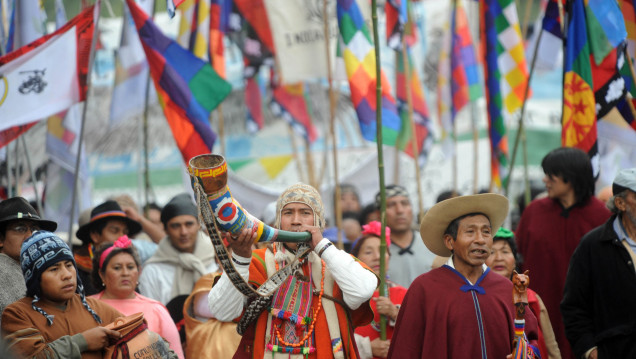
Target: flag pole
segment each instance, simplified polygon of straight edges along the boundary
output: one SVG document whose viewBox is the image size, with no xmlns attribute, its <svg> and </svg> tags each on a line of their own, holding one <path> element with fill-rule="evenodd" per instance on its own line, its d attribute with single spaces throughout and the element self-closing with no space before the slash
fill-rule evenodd
<svg viewBox="0 0 636 359">
<path fill-rule="evenodd" d="M 458 185 L 457 162 L 457 138 L 456 119 L 452 119 L 452 131 L 453 147 L 452 170 L 453 193 L 458 193 Z"/>
<path fill-rule="evenodd" d="M 148 66 L 148 73 L 145 91 L 144 109 L 142 127 L 144 166 L 144 208 L 143 212 L 146 217 L 148 215 L 149 207 L 148 208 L 149 200 L 149 194 L 151 185 L 150 182 L 149 155 L 149 122 L 148 118 L 149 114 L 149 100 L 151 84 L 151 77 L 150 66 Z M 154 22 L 154 18 L 156 9 L 156 3 L 153 1 L 152 8 L 152 12 L 151 17 Z"/>
<path fill-rule="evenodd" d="M 6 157 L 7 177 L 7 198 L 11 198 L 13 193 L 12 189 L 11 170 L 11 150 L 10 152 L 11 143 L 8 143 L 6 147 Z"/>
<path fill-rule="evenodd" d="M 308 136 L 307 135 L 304 139 L 305 149 L 305 158 L 307 162 L 307 167 L 309 184 L 314 187 L 317 188 L 316 183 L 314 167 L 313 158 L 311 152 L 310 144 Z"/>
<path fill-rule="evenodd" d="M 406 37 L 404 33 L 401 43 L 402 63 L 404 69 L 405 87 L 407 100 L 409 124 L 411 128 L 411 141 L 413 156 L 413 161 L 416 177 L 418 197 L 418 210 L 419 210 L 417 218 L 419 224 L 419 216 L 424 213 L 422 187 L 421 189 L 421 180 L 419 164 L 418 162 L 419 158 L 419 152 L 418 148 L 416 128 L 413 113 L 413 108 L 412 89 L 409 82 L 411 78 L 410 67 L 407 50 Z M 409 28 L 409 23 L 408 19 L 404 27 Z M 396 153 L 400 154 L 397 146 L 396 148 Z M 399 155 L 397 159 L 399 163 Z"/>
<path fill-rule="evenodd" d="M 96 0 L 95 5 L 94 14 L 97 13 L 97 19 L 95 20 L 89 56 L 89 59 L 87 75 L 87 87 L 86 96 L 82 113 L 79 138 L 78 141 L 78 149 L 76 159 L 74 176 L 72 193 L 71 210 L 69 216 L 69 221 L 68 236 L 69 240 L 68 245 L 72 251 L 72 241 L 73 235 L 72 231 L 76 204 L 77 191 L 79 174 L 79 170 L 81 158 L 85 124 L 88 105 L 88 101 L 90 97 L 90 90 L 92 82 L 91 80 L 91 76 L 94 58 L 98 28 L 100 16 L 100 12 L 101 0 Z"/>
<path fill-rule="evenodd" d="M 479 192 L 479 134 L 477 121 L 476 116 L 476 110 L 474 102 L 470 102 L 471 117 L 472 121 L 471 121 L 473 136 L 473 150 L 474 154 L 473 159 L 474 164 L 473 187 L 473 193 L 476 194 Z"/>
<path fill-rule="evenodd" d="M 386 289 L 386 262 L 385 257 L 386 249 L 386 236 L 385 232 L 386 224 L 386 200 L 383 153 L 382 132 L 382 84 L 380 52 L 378 29 L 377 4 L 377 0 L 372 0 L 371 6 L 372 8 L 372 25 L 375 55 L 376 85 L 376 139 L 378 155 L 379 184 L 380 188 L 380 208 L 381 220 L 380 253 L 380 278 L 379 295 L 386 297 L 388 293 Z M 380 316 L 380 340 L 386 340 L 386 316 Z"/>
<path fill-rule="evenodd" d="M 300 161 L 298 147 L 297 149 L 295 138 L 295 134 L 291 124 L 288 124 L 288 130 L 292 149 L 293 157 L 296 163 L 297 167 L 298 174 L 301 182 L 305 183 L 309 183 L 306 179 L 305 174 L 302 168 Z"/>
<path fill-rule="evenodd" d="M 323 0 L 323 27 L 325 43 L 326 64 L 327 70 L 329 106 L 330 126 L 330 134 L 332 138 L 332 156 L 334 176 L 334 201 L 335 223 L 337 230 L 337 247 L 342 250 L 344 246 L 341 230 L 342 226 L 342 210 L 340 200 L 341 194 L 339 178 L 337 151 L 337 143 L 335 119 L 335 113 L 336 101 L 333 86 L 333 78 L 331 64 L 330 37 L 327 12 L 327 0 Z"/>
<path fill-rule="evenodd" d="M 524 93 L 524 100 L 521 109 L 518 128 L 514 143 L 512 154 L 510 158 L 510 167 L 504 187 L 506 196 L 509 194 L 509 187 L 511 180 L 517 151 L 520 139 L 523 139 L 524 174 L 524 194 L 526 203 L 530 203 L 530 190 L 527 163 L 527 145 L 525 139 L 524 117 L 530 89 L 530 84 L 535 68 L 538 52 L 539 45 L 542 37 L 543 31 L 541 30 L 538 35 L 536 45 L 534 49 L 530 68 L 526 87 Z"/>
<path fill-rule="evenodd" d="M 31 182 L 33 183 L 36 203 L 37 208 L 38 212 L 42 217 L 43 211 L 42 202 L 38 192 L 37 182 L 34 169 L 31 162 L 30 157 L 29 151 L 24 138 L 24 135 L 20 136 L 20 140 L 22 143 L 25 153 L 27 164 L 29 168 Z"/>
<path fill-rule="evenodd" d="M 221 150 L 221 154 L 225 156 L 226 151 L 225 144 L 224 118 L 222 108 L 222 104 L 218 104 L 217 110 L 219 122 L 218 127 L 219 125 L 219 134 L 218 139 L 220 144 Z"/>
</svg>

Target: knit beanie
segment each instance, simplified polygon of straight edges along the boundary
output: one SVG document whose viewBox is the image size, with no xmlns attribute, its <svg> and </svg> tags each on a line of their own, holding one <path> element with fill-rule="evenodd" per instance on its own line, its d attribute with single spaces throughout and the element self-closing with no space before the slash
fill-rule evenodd
<svg viewBox="0 0 636 359">
<path fill-rule="evenodd" d="M 277 201 L 275 227 L 280 229 L 281 221 L 281 211 L 288 203 L 302 203 L 308 205 L 313 210 L 314 218 L 314 225 L 319 227 L 322 232 L 325 226 L 325 221 L 323 205 L 319 192 L 312 186 L 301 183 L 297 183 L 287 188 L 280 196 Z"/>
<path fill-rule="evenodd" d="M 26 296 L 35 298 L 32 302 L 32 308 L 46 317 L 49 325 L 53 324 L 53 315 L 49 315 L 42 309 L 35 305 L 40 300 L 41 292 L 41 274 L 48 268 L 61 261 L 71 261 L 77 273 L 77 278 L 76 292 L 80 295 L 82 303 L 97 322 L 101 325 L 101 319 L 90 307 L 86 301 L 83 287 L 72 252 L 65 242 L 53 233 L 46 231 L 35 231 L 22 245 L 20 254 L 21 262 L 21 266 L 27 289 Z"/>
<path fill-rule="evenodd" d="M 177 216 L 184 215 L 191 215 L 198 219 L 198 208 L 193 202 L 190 196 L 184 193 L 176 196 L 171 199 L 164 207 L 161 212 L 160 218 L 162 223 L 166 225 L 168 221 Z"/>
</svg>

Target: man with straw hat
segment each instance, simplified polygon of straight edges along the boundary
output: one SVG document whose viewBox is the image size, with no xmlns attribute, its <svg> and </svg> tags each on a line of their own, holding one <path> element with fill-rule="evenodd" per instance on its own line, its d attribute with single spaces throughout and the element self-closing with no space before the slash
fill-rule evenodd
<svg viewBox="0 0 636 359">
<path fill-rule="evenodd" d="M 503 196 L 496 194 L 482 194 L 456 197 L 436 204 L 425 214 L 420 227 L 420 234 L 426 246 L 436 255 L 450 258 L 443 266 L 420 276 L 411 284 L 400 309 L 388 358 L 466 358 L 473 357 L 506 358 L 513 350 L 515 308 L 512 297 L 512 282 L 495 273 L 491 273 L 485 262 L 490 254 L 494 235 L 508 214 L 508 200 Z M 532 358 L 536 352 L 537 322 L 530 310 L 525 310 L 525 327 L 530 349 L 527 357 Z"/>
</svg>

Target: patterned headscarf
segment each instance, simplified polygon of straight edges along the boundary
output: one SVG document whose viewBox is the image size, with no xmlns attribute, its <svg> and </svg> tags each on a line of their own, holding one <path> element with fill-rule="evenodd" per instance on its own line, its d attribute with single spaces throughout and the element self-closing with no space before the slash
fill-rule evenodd
<svg viewBox="0 0 636 359">
<path fill-rule="evenodd" d="M 76 269 L 77 277 L 76 293 L 80 295 L 83 306 L 88 310 L 96 321 L 101 325 L 101 319 L 88 304 L 85 298 L 84 290 L 73 255 L 67 244 L 53 233 L 46 231 L 35 231 L 22 245 L 20 254 L 22 271 L 25 279 L 27 290 L 26 295 L 34 298 L 32 302 L 32 308 L 46 317 L 49 325 L 53 325 L 53 315 L 50 315 L 36 305 L 42 295 L 41 290 L 41 274 L 48 268 L 61 261 L 71 261 Z"/>
<path fill-rule="evenodd" d="M 281 221 L 281 213 L 283 208 L 290 203 L 302 203 L 308 205 L 313 210 L 314 218 L 314 225 L 320 228 L 321 232 L 325 227 L 325 221 L 323 205 L 319 192 L 313 187 L 309 185 L 301 183 L 296 183 L 285 190 L 280 196 L 277 201 L 276 208 L 276 214 L 275 227 L 280 229 Z"/>
<path fill-rule="evenodd" d="M 391 185 L 387 185 L 385 188 L 385 198 L 388 199 L 392 197 L 399 196 L 403 196 L 409 198 L 409 194 L 407 190 L 403 186 L 392 184 Z M 375 202 L 378 209 L 380 207 L 381 193 L 382 192 L 378 192 L 375 197 Z"/>
</svg>

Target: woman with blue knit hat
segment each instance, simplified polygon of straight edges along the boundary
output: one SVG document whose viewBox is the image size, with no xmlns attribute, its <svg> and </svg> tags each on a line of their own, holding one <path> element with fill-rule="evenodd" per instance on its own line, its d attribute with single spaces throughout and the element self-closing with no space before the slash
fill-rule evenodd
<svg viewBox="0 0 636 359">
<path fill-rule="evenodd" d="M 76 264 L 69 248 L 59 237 L 49 231 L 36 231 L 22 245 L 20 253 L 21 266 L 27 289 L 26 297 L 19 300 L 8 306 L 2 314 L 2 331 L 14 351 L 22 357 L 71 358 L 102 358 L 102 349 L 118 340 L 121 336 L 119 332 L 102 327 L 101 325 L 110 323 L 123 315 L 108 305 L 95 299 L 85 297 L 82 283 L 77 274 Z"/>
</svg>

